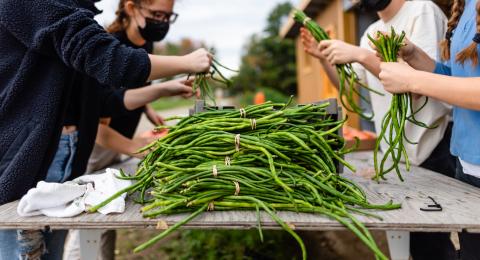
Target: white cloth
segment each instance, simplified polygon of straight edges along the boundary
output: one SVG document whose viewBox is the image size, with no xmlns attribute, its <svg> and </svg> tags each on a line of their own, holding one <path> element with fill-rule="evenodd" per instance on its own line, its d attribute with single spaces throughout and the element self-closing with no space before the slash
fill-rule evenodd
<svg viewBox="0 0 480 260">
<path fill-rule="evenodd" d="M 104 201 L 117 192 L 131 185 L 132 181 L 118 179 L 119 170 L 108 168 L 104 174 L 82 176 L 72 181 L 61 184 L 57 183 L 49 183 L 42 181 L 38 183 L 36 188 L 30 189 L 27 194 L 23 196 L 18 205 L 17 212 L 20 216 L 26 217 L 31 216 L 44 215 L 50 217 L 71 217 L 76 216 L 87 210 L 89 207 L 94 206 Z M 98 210 L 101 213 L 105 215 L 111 213 L 123 213 L 125 209 L 125 200 L 126 194 L 115 199 L 110 203 Z"/>
<path fill-rule="evenodd" d="M 397 33 L 405 30 L 407 38 L 436 60 L 439 55 L 439 42 L 445 37 L 447 19 L 439 7 L 435 5 L 432 1 L 407 1 L 393 18 L 386 22 L 380 20 L 369 26 L 361 40 L 360 47 L 371 50 L 367 36 L 367 33 L 373 36 L 378 31 L 384 31 L 389 32 L 393 26 Z M 405 147 L 411 163 L 414 165 L 419 165 L 425 161 L 430 155 L 443 137 L 450 119 L 451 107 L 443 103 L 430 98 L 427 106 L 420 112 L 416 115 L 416 119 L 429 125 L 433 125 L 438 124 L 438 128 L 430 130 L 414 125 L 410 122 L 406 122 L 405 130 L 408 139 L 413 142 L 418 142 L 418 145 L 414 145 L 404 142 Z M 355 70 L 361 79 L 365 82 L 373 89 L 385 94 L 385 96 L 381 96 L 374 93 L 370 94 L 373 111 L 375 112 L 374 122 L 377 133 L 380 133 L 382 119 L 390 106 L 391 98 L 391 94 L 387 93 L 378 79 L 359 64 L 354 64 Z M 426 99 L 422 98 L 414 102 L 414 107 L 418 108 Z M 388 146 L 383 140 L 381 147 L 384 152 Z"/>
<path fill-rule="evenodd" d="M 462 166 L 463 170 L 464 173 L 475 177 L 478 178 L 480 178 L 480 165 L 472 164 L 462 160 L 462 159 L 459 158 L 460 162 Z"/>
</svg>

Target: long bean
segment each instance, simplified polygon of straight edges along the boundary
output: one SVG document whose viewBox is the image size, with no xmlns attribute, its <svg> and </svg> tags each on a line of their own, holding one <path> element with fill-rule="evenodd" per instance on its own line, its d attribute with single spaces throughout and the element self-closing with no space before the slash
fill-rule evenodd
<svg viewBox="0 0 480 260">
<path fill-rule="evenodd" d="M 411 144 L 416 144 L 407 138 L 405 131 L 405 124 L 407 120 L 415 125 L 426 128 L 433 128 L 417 120 L 415 116 L 420 110 L 424 108 L 428 101 L 427 98 L 424 103 L 419 109 L 415 110 L 413 106 L 413 99 L 411 93 L 404 93 L 402 94 L 393 94 L 390 106 L 382 121 L 381 128 L 375 147 L 374 152 L 375 180 L 385 179 L 385 175 L 391 171 L 395 171 L 399 179 L 403 182 L 403 176 L 401 175 L 399 167 L 402 157 L 406 163 L 406 169 L 409 170 L 410 164 L 407 152 L 404 145 L 404 140 Z M 368 35 L 369 40 L 373 43 L 385 62 L 397 62 L 397 57 L 405 37 L 405 31 L 398 35 L 392 27 L 389 35 L 378 32 L 375 38 Z M 380 161 L 377 154 L 380 152 L 381 144 L 384 140 L 389 146 L 384 152 L 383 157 Z M 387 167 L 387 161 L 390 157 L 392 164 Z"/>
<path fill-rule="evenodd" d="M 339 98 L 344 108 L 349 111 L 357 114 L 364 119 L 371 120 L 374 116 L 373 111 L 371 114 L 367 114 L 361 107 L 356 100 L 357 98 L 365 101 L 369 104 L 369 99 L 361 94 L 356 88 L 361 87 L 376 94 L 383 96 L 382 93 L 370 88 L 365 84 L 361 82 L 359 77 L 353 68 L 352 64 L 346 63 L 348 64 L 337 64 L 336 67 L 339 83 Z M 315 40 L 319 42 L 330 39 L 329 35 L 315 22 L 303 12 L 299 10 L 293 10 L 293 16 L 296 21 L 301 24 L 311 33 Z"/>
<path fill-rule="evenodd" d="M 327 113 L 328 103 L 295 107 L 288 106 L 290 102 L 283 104 L 267 102 L 261 105 L 256 105 L 237 110 L 208 111 L 181 119 L 177 125 L 170 128 L 170 133 L 142 150 L 150 152 L 140 164 L 135 174 L 129 177 L 122 171 L 122 178 L 137 180 L 137 184 L 115 195 L 117 196 L 129 191 L 137 191 L 140 195 L 139 203 L 146 203 L 142 208 L 143 217 L 155 218 L 161 215 L 190 212 L 192 214 L 134 250 L 138 252 L 152 245 L 205 211 L 248 210 L 255 212 L 261 210 L 266 212 L 271 218 L 296 239 L 302 251 L 303 260 L 308 257 L 303 242 L 290 225 L 282 220 L 274 211 L 281 210 L 321 214 L 334 219 L 356 234 L 372 251 L 380 259 L 386 259 L 367 230 L 352 214 L 358 214 L 379 218 L 368 209 L 387 210 L 396 209 L 401 206 L 391 202 L 381 205 L 370 204 L 363 190 L 352 181 L 344 178 L 338 174 L 340 164 L 355 170 L 342 157 L 349 150 L 344 150 L 345 140 L 336 134 L 345 122 L 334 115 Z M 90 210 L 94 212 L 112 200 L 115 196 Z M 261 237 L 261 225 L 257 212 L 257 227 Z"/>
</svg>

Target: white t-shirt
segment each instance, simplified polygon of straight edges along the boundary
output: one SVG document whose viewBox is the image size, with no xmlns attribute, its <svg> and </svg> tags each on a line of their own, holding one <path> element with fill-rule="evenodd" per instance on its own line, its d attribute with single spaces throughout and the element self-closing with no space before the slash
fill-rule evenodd
<svg viewBox="0 0 480 260">
<path fill-rule="evenodd" d="M 367 33 L 372 36 L 378 31 L 390 31 L 392 26 L 399 33 L 404 30 L 408 39 L 427 53 L 431 57 L 437 60 L 439 53 L 439 43 L 445 36 L 447 19 L 439 7 L 430 1 L 407 1 L 395 16 L 387 22 L 380 20 L 369 26 L 361 40 L 360 47 L 370 49 Z M 407 121 L 405 127 L 406 136 L 412 142 L 418 142 L 417 146 L 404 141 L 404 145 L 410 160 L 413 165 L 419 165 L 427 159 L 443 137 L 450 118 L 451 107 L 443 103 L 430 98 L 427 105 L 414 117 L 419 121 L 431 125 L 438 124 L 438 127 L 434 129 L 428 129 L 417 126 Z M 380 133 L 382 120 L 390 105 L 392 95 L 386 92 L 377 77 L 376 77 L 359 64 L 354 64 L 355 70 L 361 79 L 368 84 L 369 87 L 385 94 L 381 96 L 374 93 L 370 93 L 372 107 L 375 113 L 374 122 L 377 133 Z M 420 107 L 425 100 L 423 96 L 422 98 L 414 102 L 414 108 Z M 380 146 L 384 152 L 388 148 L 388 144 L 384 140 Z"/>
</svg>

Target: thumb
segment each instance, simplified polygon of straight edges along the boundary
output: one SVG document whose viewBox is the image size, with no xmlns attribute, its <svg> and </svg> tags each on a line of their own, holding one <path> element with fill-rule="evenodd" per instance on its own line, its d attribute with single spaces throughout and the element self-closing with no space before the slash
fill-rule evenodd
<svg viewBox="0 0 480 260">
<path fill-rule="evenodd" d="M 333 41 L 331 40 L 322 40 L 318 45 L 318 49 L 325 49 L 327 48 L 331 45 Z"/>
<path fill-rule="evenodd" d="M 187 80 L 186 79 L 182 81 L 182 85 L 183 84 L 187 86 L 192 86 L 195 80 L 194 78 L 191 78 Z"/>
<path fill-rule="evenodd" d="M 183 87 L 182 85 L 181 91 L 184 92 L 192 92 L 193 90 L 193 88 L 191 86 L 185 85 Z"/>
</svg>

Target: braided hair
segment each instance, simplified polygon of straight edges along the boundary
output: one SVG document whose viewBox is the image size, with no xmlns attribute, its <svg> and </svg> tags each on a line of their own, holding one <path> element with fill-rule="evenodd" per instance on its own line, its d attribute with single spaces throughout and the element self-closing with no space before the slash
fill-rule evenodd
<svg viewBox="0 0 480 260">
<path fill-rule="evenodd" d="M 441 56 L 442 60 L 449 60 L 451 55 L 450 51 L 451 43 L 451 38 L 456 27 L 457 27 L 465 7 L 465 0 L 455 0 L 452 9 L 452 13 L 451 17 L 448 22 L 448 27 L 445 39 L 440 43 L 441 49 Z M 477 13 L 476 24 L 476 32 L 475 36 L 472 40 L 472 43 L 466 48 L 460 52 L 456 56 L 456 61 L 463 65 L 466 61 L 471 60 L 473 65 L 477 66 L 479 61 L 477 47 L 480 43 L 480 2 L 478 2 L 476 6 Z"/>
</svg>

